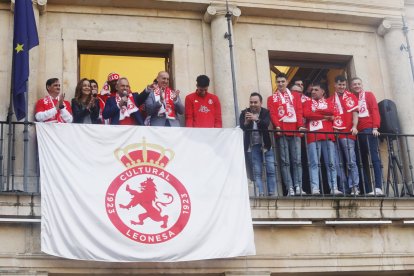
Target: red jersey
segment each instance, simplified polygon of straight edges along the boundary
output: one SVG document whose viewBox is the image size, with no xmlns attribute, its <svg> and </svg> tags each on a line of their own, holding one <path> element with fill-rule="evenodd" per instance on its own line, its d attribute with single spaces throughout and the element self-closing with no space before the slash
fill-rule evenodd
<svg viewBox="0 0 414 276">
<path fill-rule="evenodd" d="M 222 128 L 222 124 L 221 107 L 220 102 L 217 96 L 208 92 L 207 91 L 204 97 L 199 96 L 196 92 L 194 92 L 186 96 L 185 101 L 185 123 L 186 127 L 218 128 Z"/>
<path fill-rule="evenodd" d="M 305 102 L 304 111 L 304 116 L 307 120 L 307 127 L 310 132 L 333 132 L 333 122 L 330 120 L 326 120 L 324 116 L 330 116 L 334 115 L 334 109 L 333 102 L 329 100 L 323 99 L 315 100 L 313 99 L 310 101 Z M 335 139 L 334 134 L 318 133 L 320 134 L 308 133 L 307 136 L 307 144 L 317 141 L 325 140 L 330 139 L 328 140 L 334 141 Z"/>
<path fill-rule="evenodd" d="M 377 101 L 373 93 L 368 91 L 364 91 L 359 93 L 358 98 L 359 109 L 358 132 L 368 128 L 380 128 L 380 116 Z"/>
<path fill-rule="evenodd" d="M 271 120 L 275 128 L 278 127 L 282 130 L 297 130 L 301 127 L 303 127 L 303 114 L 301 97 L 302 95 L 296 92 L 290 92 L 287 88 L 285 92 L 276 91 L 273 95 L 269 96 L 267 100 L 267 109 L 269 109 L 270 113 Z M 284 135 L 293 136 L 300 136 L 300 133 L 286 133 L 285 131 Z"/>
<path fill-rule="evenodd" d="M 35 107 L 35 117 L 37 121 L 41 122 L 64 123 L 70 123 L 73 121 L 71 105 L 68 101 L 63 101 L 64 108 L 62 109 L 56 110 L 56 105 L 58 105 L 58 98 L 53 99 L 50 95 L 38 100 Z"/>
<path fill-rule="evenodd" d="M 353 112 L 358 112 L 358 100 L 355 95 L 348 91 L 344 91 L 343 95 L 336 93 L 327 100 L 333 102 L 334 108 L 335 117 L 333 123 L 333 128 L 339 132 L 345 133 L 349 133 L 351 131 L 353 124 Z M 349 138 L 355 140 L 356 136 L 348 134 L 349 135 L 341 134 L 337 137 L 341 139 L 344 138 Z"/>
</svg>

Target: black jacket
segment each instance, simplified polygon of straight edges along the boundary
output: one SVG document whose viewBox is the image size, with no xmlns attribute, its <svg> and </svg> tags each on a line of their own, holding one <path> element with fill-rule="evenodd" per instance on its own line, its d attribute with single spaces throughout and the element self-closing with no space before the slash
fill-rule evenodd
<svg viewBox="0 0 414 276">
<path fill-rule="evenodd" d="M 91 122 L 94 124 L 100 124 L 101 122 L 99 118 L 98 120 L 100 108 L 99 105 L 99 100 L 97 99 L 93 99 L 91 100 L 95 100 L 95 106 L 90 110 L 89 110 L 83 105 L 79 103 L 74 99 L 72 99 L 71 108 L 72 106 L 73 118 L 73 123 L 83 123 L 85 118 L 85 117 L 90 116 Z"/>
<path fill-rule="evenodd" d="M 106 102 L 105 107 L 103 111 L 103 118 L 105 119 L 109 119 L 111 120 L 110 124 L 113 125 L 119 125 L 120 110 L 116 102 L 116 101 L 115 97 L 110 97 Z M 149 92 L 145 90 L 143 92 L 139 93 L 132 93 L 135 104 L 138 107 L 144 103 L 149 94 Z M 144 120 L 139 110 L 138 111 L 131 114 L 131 116 L 135 121 L 137 125 L 144 125 Z"/>
<path fill-rule="evenodd" d="M 259 121 L 257 122 L 257 126 L 263 138 L 264 147 L 268 150 L 271 148 L 271 141 L 268 129 L 270 122 L 270 113 L 267 109 L 262 107 L 259 116 Z M 249 149 L 251 138 L 252 131 L 246 131 L 247 130 L 252 130 L 253 128 L 253 122 L 251 122 L 247 125 L 243 124 L 245 123 L 245 115 L 246 111 L 251 112 L 249 107 L 248 109 L 243 110 L 240 116 L 240 126 L 245 132 L 244 133 L 244 147 L 246 152 Z"/>
</svg>

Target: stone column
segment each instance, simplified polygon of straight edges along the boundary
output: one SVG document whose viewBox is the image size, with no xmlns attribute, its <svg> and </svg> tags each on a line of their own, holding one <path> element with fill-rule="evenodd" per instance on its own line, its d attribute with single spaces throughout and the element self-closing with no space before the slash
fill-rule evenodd
<svg viewBox="0 0 414 276">
<path fill-rule="evenodd" d="M 393 99 L 395 102 L 398 109 L 399 120 L 403 134 L 414 134 L 414 111 L 413 107 L 414 97 L 414 82 L 412 77 L 409 56 L 402 46 L 406 44 L 406 42 L 402 28 L 403 27 L 401 18 L 396 19 L 384 19 L 378 28 L 377 33 L 384 38 L 388 67 L 388 71 L 391 82 Z"/>
<path fill-rule="evenodd" d="M 221 103 L 223 123 L 223 127 L 235 127 L 235 118 L 234 105 L 239 103 L 234 103 L 232 77 L 230 57 L 229 41 L 225 37 L 225 35 L 228 31 L 226 15 L 226 6 L 222 5 L 210 5 L 207 9 L 204 18 L 206 22 L 211 23 L 212 53 L 213 60 L 214 88 L 214 92 L 219 98 Z M 241 13 L 240 9 L 234 6 L 229 6 L 229 10 L 233 14 L 232 23 L 234 24 Z M 234 38 L 234 33 L 232 29 L 232 34 Z"/>
</svg>

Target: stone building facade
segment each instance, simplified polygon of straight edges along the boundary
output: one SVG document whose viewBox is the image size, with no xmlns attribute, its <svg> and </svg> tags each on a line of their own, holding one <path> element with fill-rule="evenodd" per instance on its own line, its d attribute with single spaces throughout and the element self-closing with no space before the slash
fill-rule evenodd
<svg viewBox="0 0 414 276">
<path fill-rule="evenodd" d="M 257 250 L 257 256 L 242 258 L 176 263 L 97 263 L 59 259 L 40 252 L 40 195 L 0 193 L 0 275 L 159 275 L 283 275 L 287 274 L 330 275 L 338 271 L 345 275 L 414 275 L 414 200 L 404 199 L 251 199 Z M 229 9 L 233 15 L 231 22 L 234 47 L 235 75 L 239 109 L 247 106 L 248 95 L 255 90 L 267 97 L 272 92 L 269 59 L 298 60 L 311 60 L 315 62 L 335 62 L 345 64 L 350 76 L 358 76 L 362 78 L 367 89 L 374 91 L 377 99 L 392 99 L 397 104 L 403 133 L 414 134 L 414 92 L 413 67 L 407 45 L 414 45 L 414 0 L 312 0 L 239 0 L 230 2 Z M 227 28 L 225 1 L 176 0 L 111 0 L 103 1 L 81 0 L 33 0 L 40 42 L 30 53 L 29 106 L 30 121 L 36 100 L 44 95 L 44 81 L 54 76 L 61 79 L 62 88 L 71 99 L 79 76 L 78 58 L 81 47 L 118 46 L 145 49 L 150 44 L 170 52 L 173 84 L 186 94 L 194 90 L 194 81 L 199 74 L 206 74 L 212 77 L 211 86 L 222 102 L 224 127 L 235 126 L 233 88 L 228 40 L 224 38 Z M 13 2 L 2 0 L 0 7 L 0 82 L 5 83 L 0 104 L 0 120 L 6 120 L 11 78 L 13 27 Z M 403 32 L 403 16 L 406 22 L 408 35 Z"/>
</svg>

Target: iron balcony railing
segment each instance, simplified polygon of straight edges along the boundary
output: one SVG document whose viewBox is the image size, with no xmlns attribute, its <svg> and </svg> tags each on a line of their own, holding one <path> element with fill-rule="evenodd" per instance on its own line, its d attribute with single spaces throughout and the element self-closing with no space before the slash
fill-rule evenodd
<svg viewBox="0 0 414 276">
<path fill-rule="evenodd" d="M 251 162 L 253 156 L 252 145 L 248 145 L 249 149 L 245 152 L 248 175 L 251 182 L 250 193 L 251 197 L 275 197 L 294 196 L 289 193 L 286 177 L 283 177 L 283 166 L 287 166 L 288 168 L 296 197 L 353 197 L 408 197 L 413 196 L 414 180 L 413 163 L 414 135 L 396 134 L 383 133 L 376 138 L 370 133 L 359 133 L 354 141 L 355 149 L 351 146 L 351 133 L 344 134 L 339 143 L 339 132 L 279 131 L 269 130 L 265 131 L 270 135 L 273 154 L 275 158 L 274 166 L 276 182 L 275 192 L 269 195 L 269 191 L 267 175 L 266 150 L 262 149 L 262 175 L 263 191 L 259 192 L 254 175 L 254 167 Z M 356 166 L 359 180 L 357 185 L 359 194 L 352 189 L 352 171 L 346 155 L 350 156 L 351 151 L 354 151 L 356 158 Z M 331 164 L 328 151 L 328 157 L 324 156 L 321 143 L 308 143 L 318 136 L 321 141 L 334 140 L 333 147 L 326 150 L 331 151 L 336 160 Z M 315 162 L 311 162 L 314 158 L 315 148 L 317 153 L 322 152 L 317 155 L 317 177 L 319 181 L 319 194 L 313 194 L 312 183 L 312 175 L 315 176 Z M 288 149 L 280 141 L 293 135 L 299 136 L 300 142 L 292 151 L 292 147 Z M 333 193 L 328 176 L 328 170 L 335 171 L 336 177 L 335 182 L 339 191 L 337 194 Z M 302 172 L 300 176 L 302 180 L 299 185 L 300 193 L 296 193 L 294 172 L 299 166 Z M 295 162 L 293 152 L 301 152 L 300 162 Z M 258 130 L 246 130 L 244 135 L 251 135 L 256 132 L 266 134 Z M 289 164 L 281 158 L 284 150 L 289 159 Z M 379 160 L 373 158 L 377 153 Z M 379 170 L 375 171 L 377 162 Z M 313 175 L 311 172 L 313 167 Z"/>
<path fill-rule="evenodd" d="M 325 161 L 322 153 L 317 164 L 317 174 L 320 181 L 319 185 L 320 195 L 312 195 L 310 167 L 310 155 L 311 150 L 308 141 L 309 136 L 307 131 L 294 131 L 294 134 L 302 134 L 300 145 L 296 150 L 301 153 L 300 162 L 288 164 L 288 168 L 292 175 L 295 166 L 300 166 L 302 170 L 300 188 L 307 194 L 299 194 L 295 193 L 295 197 L 316 197 L 320 198 L 345 197 L 391 197 L 395 198 L 412 196 L 414 185 L 413 153 L 414 147 L 414 135 L 396 134 L 381 134 L 377 139 L 369 134 L 360 133 L 355 142 L 359 180 L 358 184 L 360 195 L 351 194 L 348 182 L 350 175 L 349 165 L 344 158 L 344 154 L 338 156 L 337 152 L 341 149 L 350 150 L 346 144 L 341 148 L 338 142 L 334 143 L 334 153 L 338 158 L 335 165 Z M 39 170 L 39 164 L 34 123 L 14 122 L 10 124 L 0 120 L 0 193 L 16 192 L 21 193 L 40 193 Z M 284 197 L 289 195 L 289 191 L 286 187 L 282 173 L 282 166 L 286 164 L 281 162 L 281 146 L 280 139 L 290 134 L 280 131 L 267 130 L 271 138 L 271 149 L 275 160 L 273 164 L 276 181 L 273 197 Z M 366 155 L 362 154 L 364 145 L 369 147 L 373 138 L 378 142 L 377 150 L 380 162 L 381 188 L 383 195 L 375 193 L 375 170 L 370 150 Z M 338 188 L 343 194 L 337 195 L 331 194 L 331 190 L 327 177 L 327 167 L 331 166 L 335 166 L 336 172 L 343 171 L 343 176 L 337 175 L 336 183 Z M 246 151 L 246 163 L 249 179 L 250 197 L 260 197 L 254 178 L 250 161 L 251 157 L 251 151 Z M 262 180 L 264 188 L 264 195 L 269 197 L 267 184 L 266 159 L 261 158 L 265 161 L 260 164 L 262 168 Z M 334 132 L 317 132 L 326 136 L 326 141 L 330 135 L 334 135 L 337 141 L 339 133 Z M 244 135 L 250 135 L 256 131 L 247 130 Z M 374 191 L 373 195 L 368 195 L 370 191 Z M 316 151 L 321 150 L 316 144 Z M 313 131 L 310 135 L 316 135 Z"/>
</svg>

